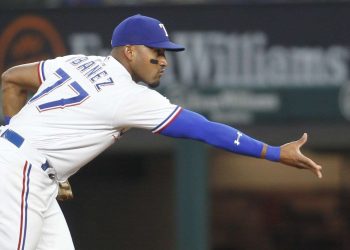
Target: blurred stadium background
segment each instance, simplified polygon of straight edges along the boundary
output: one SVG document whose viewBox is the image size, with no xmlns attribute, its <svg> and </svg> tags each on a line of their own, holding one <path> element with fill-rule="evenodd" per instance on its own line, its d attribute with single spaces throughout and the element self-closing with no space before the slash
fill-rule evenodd
<svg viewBox="0 0 350 250">
<path fill-rule="evenodd" d="M 67 219 L 77 249 L 170 250 L 248 250 L 252 249 L 281 250 L 350 250 L 350 200 L 350 156 L 350 84 L 350 35 L 348 25 L 350 21 L 350 3 L 346 1 L 221 0 L 0 0 L 0 72 L 15 64 L 74 53 L 107 55 L 110 48 L 109 41 L 114 26 L 127 16 L 138 13 L 156 17 L 165 23 L 172 39 L 187 46 L 186 52 L 166 55 L 171 65 L 160 89 L 171 101 L 200 112 L 212 119 L 230 124 L 257 138 L 276 146 L 299 138 L 303 132 L 308 132 L 309 142 L 304 148 L 305 154 L 312 157 L 324 166 L 324 178 L 320 181 L 310 173 L 288 168 L 275 163 L 234 155 L 194 142 L 164 138 L 139 130 L 131 131 L 112 147 L 70 179 L 76 199 L 61 204 Z"/>
</svg>

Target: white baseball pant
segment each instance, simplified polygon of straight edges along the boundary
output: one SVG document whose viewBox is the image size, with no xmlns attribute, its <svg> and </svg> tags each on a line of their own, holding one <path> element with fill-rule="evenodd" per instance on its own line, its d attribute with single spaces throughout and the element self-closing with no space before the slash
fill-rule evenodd
<svg viewBox="0 0 350 250">
<path fill-rule="evenodd" d="M 56 200 L 56 196 L 58 191 L 58 184 L 56 180 L 53 176 L 49 177 L 48 171 L 44 171 L 43 165 L 46 161 L 37 150 L 33 149 L 25 139 L 16 137 L 17 133 L 9 129 L 10 133 L 5 134 L 3 131 L 9 131 L 3 129 L 0 137 L 0 250 L 72 250 L 74 247 L 66 221 L 62 212 Z M 54 174 L 52 168 L 50 168 L 51 174 Z"/>
</svg>

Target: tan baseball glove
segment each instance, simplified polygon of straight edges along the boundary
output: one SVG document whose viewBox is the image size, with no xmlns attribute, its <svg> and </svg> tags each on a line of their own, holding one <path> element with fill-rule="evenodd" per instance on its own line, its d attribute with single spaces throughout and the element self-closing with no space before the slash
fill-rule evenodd
<svg viewBox="0 0 350 250">
<path fill-rule="evenodd" d="M 59 189 L 58 194 L 56 198 L 56 199 L 60 201 L 64 201 L 73 199 L 73 194 L 71 186 L 68 180 L 64 181 L 66 182 L 60 182 L 59 185 Z"/>
</svg>

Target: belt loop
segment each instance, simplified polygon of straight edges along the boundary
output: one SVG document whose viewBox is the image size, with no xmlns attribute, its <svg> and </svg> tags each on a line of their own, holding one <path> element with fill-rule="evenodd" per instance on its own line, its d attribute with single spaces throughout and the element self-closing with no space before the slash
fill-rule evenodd
<svg viewBox="0 0 350 250">
<path fill-rule="evenodd" d="M 45 163 L 41 165 L 42 170 L 46 171 L 50 166 L 49 165 L 47 161 L 45 161 Z"/>
<path fill-rule="evenodd" d="M 45 163 L 41 165 L 42 170 L 47 173 L 50 179 L 55 179 L 56 177 L 56 173 L 54 169 L 49 165 L 47 161 L 45 161 Z"/>
</svg>

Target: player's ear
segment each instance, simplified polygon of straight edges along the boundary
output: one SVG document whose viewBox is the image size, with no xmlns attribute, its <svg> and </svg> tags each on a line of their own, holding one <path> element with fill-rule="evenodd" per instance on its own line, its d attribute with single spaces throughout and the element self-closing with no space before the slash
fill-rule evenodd
<svg viewBox="0 0 350 250">
<path fill-rule="evenodd" d="M 126 58 L 129 58 L 127 59 L 132 60 L 133 57 L 135 52 L 134 51 L 134 47 L 129 45 L 125 45 L 127 46 L 124 46 L 124 51 L 123 51 Z"/>
</svg>

